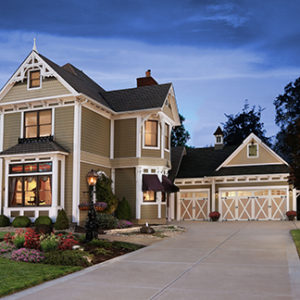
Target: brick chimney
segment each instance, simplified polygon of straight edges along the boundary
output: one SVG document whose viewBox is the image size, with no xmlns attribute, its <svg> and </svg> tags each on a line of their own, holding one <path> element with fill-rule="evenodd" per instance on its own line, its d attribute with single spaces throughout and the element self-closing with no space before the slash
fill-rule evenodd
<svg viewBox="0 0 300 300">
<path fill-rule="evenodd" d="M 136 79 L 137 81 L 137 87 L 145 86 L 156 85 L 158 84 L 156 80 L 151 76 L 151 71 L 149 68 L 145 73 L 145 77 L 141 77 Z"/>
</svg>

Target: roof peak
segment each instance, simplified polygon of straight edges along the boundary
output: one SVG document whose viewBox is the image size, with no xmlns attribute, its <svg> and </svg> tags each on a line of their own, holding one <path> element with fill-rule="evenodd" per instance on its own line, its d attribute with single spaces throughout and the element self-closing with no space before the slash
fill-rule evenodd
<svg viewBox="0 0 300 300">
<path fill-rule="evenodd" d="M 33 41 L 33 46 L 32 51 L 34 51 L 38 53 L 36 45 L 36 38 L 34 38 Z"/>
</svg>

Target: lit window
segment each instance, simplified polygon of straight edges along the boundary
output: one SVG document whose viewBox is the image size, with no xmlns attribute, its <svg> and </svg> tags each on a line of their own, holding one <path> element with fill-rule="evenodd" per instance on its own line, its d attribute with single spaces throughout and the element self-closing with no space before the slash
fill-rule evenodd
<svg viewBox="0 0 300 300">
<path fill-rule="evenodd" d="M 145 122 L 145 146 L 153 147 L 157 147 L 158 145 L 158 121 L 151 120 Z"/>
<path fill-rule="evenodd" d="M 169 144 L 170 140 L 169 138 L 170 134 L 169 129 L 170 128 L 168 124 L 165 124 L 165 134 L 164 132 L 165 138 L 165 149 L 169 150 L 170 145 Z"/>
<path fill-rule="evenodd" d="M 147 191 L 143 192 L 143 201 L 146 202 L 155 202 L 156 200 L 156 192 L 154 191 Z"/>
<path fill-rule="evenodd" d="M 52 127 L 52 114 L 51 110 L 40 110 L 42 111 L 27 112 L 25 113 L 24 128 L 25 133 L 24 134 L 25 138 L 32 138 L 49 136 L 51 135 Z"/>
<path fill-rule="evenodd" d="M 39 88 L 40 86 L 40 71 L 36 70 L 37 71 L 29 71 L 29 88 Z"/>
<path fill-rule="evenodd" d="M 257 157 L 258 155 L 258 148 L 257 144 L 249 144 L 248 147 L 248 156 L 251 157 Z"/>
</svg>

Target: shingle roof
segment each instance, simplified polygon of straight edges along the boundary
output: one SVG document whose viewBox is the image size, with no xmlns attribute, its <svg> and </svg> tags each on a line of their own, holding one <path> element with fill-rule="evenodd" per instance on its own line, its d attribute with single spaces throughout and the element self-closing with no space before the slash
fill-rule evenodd
<svg viewBox="0 0 300 300">
<path fill-rule="evenodd" d="M 23 143 L 19 143 L 15 145 L 0 153 L 0 156 L 4 155 L 23 154 L 29 153 L 50 152 L 63 152 L 67 153 L 70 151 L 68 151 L 64 148 L 54 141 L 49 139 L 33 140 L 27 139 L 27 141 Z"/>
<path fill-rule="evenodd" d="M 169 90 L 171 86 L 171 82 L 166 84 L 147 86 L 135 88 L 105 92 L 105 97 L 108 102 L 113 110 L 117 112 L 125 111 L 146 109 L 163 107 L 162 106 L 167 96 Z"/>
<path fill-rule="evenodd" d="M 238 175 L 247 175 L 274 174 L 289 173 L 290 171 L 288 166 L 286 165 L 280 165 L 276 164 L 278 165 L 268 165 L 248 166 L 228 167 L 224 167 L 214 173 L 215 176 L 219 176 Z"/>
<path fill-rule="evenodd" d="M 181 165 L 178 173 L 177 178 L 194 178 L 208 176 L 213 176 L 214 172 L 229 155 L 233 153 L 238 146 L 226 146 L 222 149 L 215 149 L 214 147 L 198 148 L 187 148 L 186 150 L 187 154 L 183 157 Z"/>
<path fill-rule="evenodd" d="M 170 180 L 174 181 L 177 176 L 182 160 L 183 156 L 186 154 L 186 150 L 184 146 L 180 146 L 178 147 L 172 147 L 171 150 L 171 164 L 172 168 L 169 172 L 169 176 Z"/>
<path fill-rule="evenodd" d="M 97 101 L 101 104 L 117 112 L 138 110 L 162 107 L 172 83 L 154 85 L 120 90 L 106 91 L 83 72 L 72 65 L 68 63 L 63 66 L 60 66 L 44 56 L 40 54 L 39 55 L 42 59 L 69 84 L 79 93 L 82 93 Z"/>
<path fill-rule="evenodd" d="M 218 127 L 214 133 L 214 135 L 223 135 L 223 132 L 220 126 L 218 126 Z"/>
</svg>

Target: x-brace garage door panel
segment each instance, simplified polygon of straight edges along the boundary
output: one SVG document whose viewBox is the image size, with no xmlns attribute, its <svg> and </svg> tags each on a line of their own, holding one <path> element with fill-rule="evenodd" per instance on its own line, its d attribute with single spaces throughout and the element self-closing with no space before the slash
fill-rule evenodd
<svg viewBox="0 0 300 300">
<path fill-rule="evenodd" d="M 206 220 L 208 219 L 209 207 L 209 192 L 207 191 L 189 191 L 185 192 L 180 192 L 181 218 L 183 220 Z"/>
<path fill-rule="evenodd" d="M 266 189 L 260 189 L 228 190 L 220 192 L 221 210 L 221 218 L 224 220 L 280 220 L 285 219 L 285 214 L 287 210 L 287 189 L 273 188 L 268 188 Z"/>
</svg>

